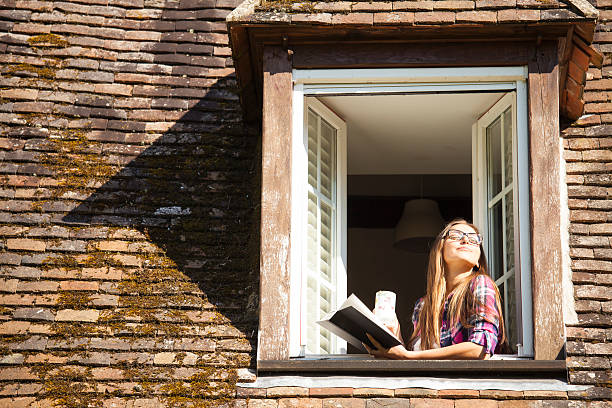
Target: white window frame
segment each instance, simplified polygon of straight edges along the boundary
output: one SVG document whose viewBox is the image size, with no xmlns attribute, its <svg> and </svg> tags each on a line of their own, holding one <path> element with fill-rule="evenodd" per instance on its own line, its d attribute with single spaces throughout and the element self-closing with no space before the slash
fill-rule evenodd
<svg viewBox="0 0 612 408">
<path fill-rule="evenodd" d="M 291 220 L 290 323 L 289 332 L 291 357 L 301 356 L 300 335 L 302 283 L 302 259 L 304 252 L 305 223 L 303 218 L 307 185 L 307 153 L 305 149 L 307 137 L 306 111 L 307 105 L 305 98 L 311 96 L 419 93 L 441 91 L 451 92 L 466 91 L 516 91 L 516 123 L 516 139 L 518 194 L 517 206 L 519 210 L 517 215 L 519 228 L 515 230 L 515 239 L 519 241 L 520 255 L 520 270 L 517 274 L 521 287 L 522 326 L 519 339 L 520 345 L 518 353 L 519 357 L 533 357 L 533 332 L 529 227 L 528 123 L 527 106 L 527 81 L 528 70 L 526 66 L 509 67 L 411 68 L 347 69 L 293 70 L 292 121 L 292 187 Z M 342 215 L 337 218 L 343 224 L 338 231 L 346 231 L 346 149 L 338 162 L 338 170 L 344 165 L 344 174 L 337 180 L 343 180 L 342 194 L 338 191 Z M 341 259 L 337 259 L 337 265 L 343 269 L 346 278 L 346 239 L 339 239 Z M 473 181 L 479 173 L 478 159 L 473 161 Z M 481 219 L 474 221 L 481 231 L 487 231 Z M 473 157 L 479 157 L 472 142 Z M 346 128 L 343 136 L 346 141 Z M 336 300 L 342 302 L 341 296 Z M 341 236 L 346 237 L 345 232 Z"/>
<path fill-rule="evenodd" d="M 489 255 L 488 222 L 488 208 L 486 150 L 486 129 L 489 124 L 509 107 L 512 107 L 512 121 L 518 126 L 513 126 L 512 144 L 513 148 L 513 178 L 512 184 L 514 213 L 519 216 L 514 218 L 514 240 L 519 243 L 515 250 L 515 280 L 521 294 L 528 293 L 529 297 L 521 295 L 520 307 L 517 307 L 517 347 L 519 356 L 533 357 L 533 336 L 527 336 L 526 333 L 533 333 L 533 325 L 531 295 L 531 273 L 522 273 L 522 271 L 531 271 L 528 217 L 520 214 L 528 214 L 529 208 L 528 148 L 527 117 L 526 106 L 523 106 L 525 116 L 521 119 L 520 112 L 521 106 L 517 102 L 520 98 L 520 91 L 518 86 L 516 92 L 509 92 L 503 97 L 490 109 L 480 117 L 473 127 L 472 136 L 472 155 L 477 159 L 472 161 L 472 168 L 473 194 L 476 198 L 473 202 L 473 212 L 477 218 L 474 221 L 483 235 L 485 252 Z M 505 265 L 506 257 L 504 248 L 503 261 Z"/>
</svg>

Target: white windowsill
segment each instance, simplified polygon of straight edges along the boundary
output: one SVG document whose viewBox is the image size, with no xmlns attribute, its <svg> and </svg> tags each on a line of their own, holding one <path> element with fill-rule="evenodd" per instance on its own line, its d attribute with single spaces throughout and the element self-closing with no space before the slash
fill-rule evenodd
<svg viewBox="0 0 612 408">
<path fill-rule="evenodd" d="M 327 388 L 377 388 L 388 389 L 421 388 L 440 390 L 453 389 L 476 390 L 536 391 L 584 391 L 591 387 L 585 386 L 571 385 L 561 380 L 547 379 L 506 379 L 476 378 L 463 379 L 444 377 L 378 377 L 370 376 L 366 377 L 346 376 L 320 376 L 286 375 L 260 376 L 253 382 L 236 383 L 238 387 L 252 388 L 291 387 L 316 388 L 320 387 Z"/>
</svg>

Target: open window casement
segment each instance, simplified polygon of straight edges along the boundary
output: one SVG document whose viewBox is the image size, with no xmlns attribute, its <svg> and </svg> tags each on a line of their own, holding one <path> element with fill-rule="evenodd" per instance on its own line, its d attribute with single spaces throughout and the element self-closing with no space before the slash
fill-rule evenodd
<svg viewBox="0 0 612 408">
<path fill-rule="evenodd" d="M 346 98 L 359 98 L 367 106 L 368 98 L 377 97 L 406 103 L 406 109 L 426 96 L 459 102 L 468 95 L 473 95 L 481 101 L 498 101 L 485 112 L 476 108 L 469 113 L 478 121 L 472 126 L 472 136 L 452 142 L 472 144 L 466 160 L 472 163 L 473 203 L 473 217 L 484 236 L 491 275 L 500 288 L 507 330 L 514 353 L 521 357 L 533 357 L 533 327 L 531 315 L 529 220 L 529 204 L 527 99 L 524 67 L 491 67 L 487 68 L 433 69 L 328 70 L 294 71 L 293 108 L 292 212 L 291 297 L 290 356 L 295 357 L 346 353 L 346 343 L 317 325 L 316 321 L 337 307 L 347 297 L 347 279 L 354 279 L 347 261 L 347 188 L 347 140 L 355 135 L 343 120 L 317 98 L 321 97 L 340 109 Z M 372 136 L 378 145 L 387 143 L 382 131 Z M 428 149 L 434 157 L 440 146 L 431 142 Z M 370 285 L 378 285 L 376 271 L 372 271 Z M 416 142 L 407 136 L 402 143 L 408 146 Z M 380 126 L 392 126 L 387 122 L 380 122 Z M 448 116 L 439 111 L 441 119 Z"/>
<path fill-rule="evenodd" d="M 293 212 L 300 216 L 294 217 L 294 225 L 301 233 L 293 239 L 294 248 L 301 248 L 294 252 L 294 265 L 291 292 L 294 303 L 294 312 L 291 319 L 291 354 L 295 356 L 307 354 L 337 354 L 346 352 L 346 342 L 315 323 L 346 300 L 346 239 L 346 175 L 346 123 L 316 98 L 306 98 L 304 102 L 304 116 L 302 132 L 295 132 L 294 140 L 296 164 L 292 176 L 294 189 Z"/>
<path fill-rule="evenodd" d="M 473 205 L 474 221 L 481 231 L 484 238 L 483 244 L 489 264 L 489 272 L 500 290 L 504 318 L 509 343 L 514 352 L 521 356 L 531 356 L 533 347 L 531 301 L 530 250 L 527 231 L 529 227 L 528 216 L 529 212 L 528 189 L 528 147 L 526 117 L 519 117 L 516 92 L 509 92 L 481 116 L 473 127 L 473 188 L 474 196 Z"/>
</svg>

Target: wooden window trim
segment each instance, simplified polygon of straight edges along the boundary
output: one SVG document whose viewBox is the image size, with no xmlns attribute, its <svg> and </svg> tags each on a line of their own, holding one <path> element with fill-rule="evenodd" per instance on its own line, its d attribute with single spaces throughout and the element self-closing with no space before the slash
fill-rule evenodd
<svg viewBox="0 0 612 408">
<path fill-rule="evenodd" d="M 560 169 L 558 43 L 555 39 L 538 42 L 508 43 L 503 52 L 492 52 L 491 43 L 480 44 L 472 42 L 454 44 L 452 65 L 448 56 L 448 44 L 438 43 L 428 44 L 426 53 L 418 55 L 409 49 L 395 48 L 399 53 L 388 52 L 388 48 L 378 46 L 378 52 L 367 45 L 362 47 L 368 52 L 360 52 L 358 45 L 351 45 L 351 53 L 344 52 L 338 55 L 338 46 L 295 46 L 291 51 L 279 45 L 265 45 L 262 51 L 263 93 L 262 116 L 262 185 L 260 273 L 260 315 L 258 361 L 289 360 L 289 290 L 291 194 L 291 168 L 292 68 L 348 68 L 400 66 L 407 67 L 437 66 L 528 65 L 528 95 L 529 141 L 531 248 L 534 337 L 535 360 L 564 359 L 564 324 L 561 304 L 562 294 L 562 256 L 559 173 Z"/>
<path fill-rule="evenodd" d="M 284 374 L 307 373 L 311 374 L 320 373 L 336 373 L 340 375 L 366 373 L 374 374 L 411 375 L 455 375 L 460 374 L 463 378 L 467 375 L 481 376 L 486 373 L 500 375 L 516 375 L 541 377 L 545 376 L 566 377 L 567 369 L 565 360 L 409 360 L 341 359 L 292 359 L 290 360 L 270 360 L 258 362 L 258 371 L 277 375 Z"/>
</svg>

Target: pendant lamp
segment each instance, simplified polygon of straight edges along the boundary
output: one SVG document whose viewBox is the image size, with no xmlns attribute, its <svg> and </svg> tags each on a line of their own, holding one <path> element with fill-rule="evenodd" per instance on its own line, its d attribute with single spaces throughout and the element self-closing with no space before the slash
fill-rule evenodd
<svg viewBox="0 0 612 408">
<path fill-rule="evenodd" d="M 433 200 L 420 198 L 405 202 L 403 213 L 395 229 L 395 236 L 394 247 L 400 249 L 412 252 L 425 253 L 429 250 L 430 244 L 442 229 L 444 225 L 444 221 L 440 214 L 439 208 L 437 202 Z"/>
</svg>

